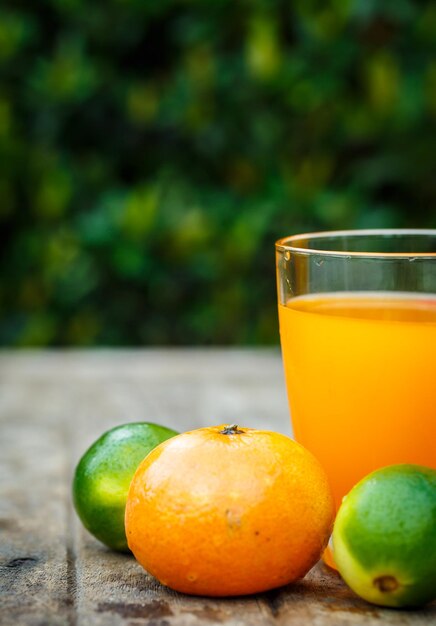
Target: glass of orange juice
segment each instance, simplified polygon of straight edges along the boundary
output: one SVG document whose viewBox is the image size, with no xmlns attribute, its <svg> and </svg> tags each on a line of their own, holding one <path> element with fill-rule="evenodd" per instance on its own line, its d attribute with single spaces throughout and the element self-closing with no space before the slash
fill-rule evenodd
<svg viewBox="0 0 436 626">
<path fill-rule="evenodd" d="M 281 346 L 293 429 L 296 440 L 313 452 L 329 475 L 337 507 L 353 485 L 374 469 L 396 463 L 415 463 L 436 468 L 436 230 L 365 230 L 303 234 L 280 239 L 276 244 L 276 258 Z"/>
</svg>

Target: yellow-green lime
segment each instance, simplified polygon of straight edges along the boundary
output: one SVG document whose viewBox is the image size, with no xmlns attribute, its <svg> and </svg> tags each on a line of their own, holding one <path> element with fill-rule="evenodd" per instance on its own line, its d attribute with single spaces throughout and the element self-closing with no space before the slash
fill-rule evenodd
<svg viewBox="0 0 436 626">
<path fill-rule="evenodd" d="M 159 444 L 177 434 L 174 430 L 156 424 L 143 422 L 133 422 L 118 426 L 104 433 L 83 455 L 76 468 L 73 481 L 73 500 L 75 508 L 84 526 L 100 541 L 115 550 L 128 551 L 124 527 L 124 516 L 128 490 L 132 478 L 139 464 L 151 450 Z"/>
<path fill-rule="evenodd" d="M 412 607 L 422 605 L 436 598 L 436 470 L 416 465 L 393 465 L 373 472 L 357 484 L 343 500 L 336 519 L 333 534 L 334 557 L 340 573 L 347 584 L 360 596 L 371 603 L 393 607 Z"/>
</svg>

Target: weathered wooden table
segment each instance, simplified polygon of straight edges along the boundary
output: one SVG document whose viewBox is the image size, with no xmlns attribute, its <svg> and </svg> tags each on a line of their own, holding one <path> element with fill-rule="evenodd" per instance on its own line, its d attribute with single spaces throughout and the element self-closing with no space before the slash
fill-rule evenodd
<svg viewBox="0 0 436 626">
<path fill-rule="evenodd" d="M 279 352 L 272 350 L 169 350 L 27 353 L 3 353 L 0 357 L 0 625 L 5 626 L 103 625 L 146 626 L 196 625 L 201 624 L 252 625 L 265 624 L 333 626 L 357 625 L 422 626 L 436 623 L 436 603 L 419 612 L 384 610 L 359 600 L 342 582 L 338 575 L 319 564 L 298 584 L 248 598 L 216 599 L 184 596 L 164 588 L 144 572 L 131 556 L 112 553 L 91 537 L 81 526 L 72 509 L 70 487 L 74 466 L 89 444 L 105 430 L 119 423 L 137 420 L 156 421 L 181 430 L 225 422 L 277 430 L 291 434 Z"/>
</svg>

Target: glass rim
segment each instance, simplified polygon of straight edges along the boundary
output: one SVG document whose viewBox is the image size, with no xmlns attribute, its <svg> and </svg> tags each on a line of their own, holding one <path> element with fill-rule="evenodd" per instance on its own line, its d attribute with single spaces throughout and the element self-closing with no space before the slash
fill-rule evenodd
<svg viewBox="0 0 436 626">
<path fill-rule="evenodd" d="M 300 247 L 298 244 L 299 241 L 317 238 L 320 239 L 327 239 L 337 237 L 344 237 L 393 236 L 430 236 L 436 238 L 436 229 L 353 229 L 349 230 L 323 231 L 297 234 L 288 236 L 278 239 L 275 243 L 276 250 L 282 252 L 290 252 L 295 254 L 308 255 L 316 254 L 318 255 L 348 257 L 399 259 L 418 258 L 436 259 L 436 252 L 415 252 L 412 250 L 409 252 L 373 252 L 317 249 L 316 247 Z"/>
</svg>

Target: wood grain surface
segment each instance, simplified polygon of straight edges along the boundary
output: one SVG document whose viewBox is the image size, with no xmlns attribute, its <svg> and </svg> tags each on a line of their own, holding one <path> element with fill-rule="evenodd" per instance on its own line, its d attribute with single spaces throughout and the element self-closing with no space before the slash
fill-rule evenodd
<svg viewBox="0 0 436 626">
<path fill-rule="evenodd" d="M 333 571 L 320 564 L 297 584 L 248 598 L 218 599 L 183 596 L 161 586 L 140 567 L 131 556 L 112 553 L 90 536 L 81 526 L 71 507 L 70 485 L 75 464 L 86 449 L 102 432 L 117 424 L 135 420 L 155 421 L 180 430 L 233 421 L 245 426 L 268 428 L 291 434 L 279 351 L 274 350 L 176 349 L 170 350 L 16 353 L 3 353 L 0 357 L 0 623 L 4 626 L 113 626 L 188 626 L 222 624 L 229 626 L 285 625 L 344 626 L 348 625 L 427 626 L 436 625 L 436 603 L 420 611 L 386 610 L 370 605 L 356 597 Z"/>
</svg>

